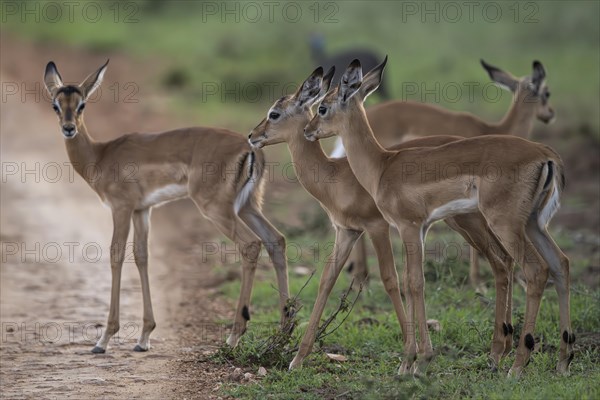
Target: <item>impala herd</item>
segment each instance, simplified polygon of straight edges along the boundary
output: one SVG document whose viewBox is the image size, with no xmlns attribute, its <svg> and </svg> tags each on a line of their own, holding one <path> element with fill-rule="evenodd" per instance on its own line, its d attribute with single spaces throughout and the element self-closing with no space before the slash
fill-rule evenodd
<svg viewBox="0 0 600 400">
<path fill-rule="evenodd" d="M 557 371 L 567 374 L 573 357 L 574 334 L 571 328 L 569 298 L 569 261 L 547 232 L 547 225 L 558 208 L 564 184 L 564 167 L 559 155 L 550 147 L 527 140 L 535 118 L 547 123 L 554 118 L 542 64 L 534 61 L 532 74 L 520 79 L 481 61 L 492 80 L 513 93 L 513 105 L 500 123 L 487 123 L 470 114 L 451 112 L 432 105 L 403 101 L 388 101 L 365 110 L 363 101 L 380 86 L 387 59 L 363 76 L 361 64 L 355 58 L 344 72 L 338 84 L 332 85 L 335 66 L 326 73 L 319 66 L 294 93 L 278 99 L 246 139 L 234 132 L 222 128 L 192 127 L 154 134 L 132 133 L 107 142 L 95 142 L 87 131 L 82 114 L 87 100 L 102 83 L 108 62 L 78 85 L 65 85 L 53 61 L 46 66 L 44 80 L 58 118 L 71 164 L 112 212 L 114 226 L 110 256 L 112 279 L 111 299 L 107 326 L 92 352 L 104 353 L 112 336 L 119 330 L 119 306 L 121 273 L 131 221 L 134 229 L 134 258 L 140 274 L 143 299 L 143 330 L 134 351 L 148 351 L 150 334 L 155 327 L 148 276 L 148 236 L 152 206 L 189 196 L 204 216 L 237 245 L 242 261 L 242 283 L 234 323 L 226 344 L 236 347 L 250 320 L 250 300 L 259 253 L 264 244 L 276 271 L 282 327 L 292 315 L 287 305 L 289 296 L 285 237 L 262 214 L 265 158 L 261 147 L 286 142 L 300 183 L 324 208 L 335 230 L 335 246 L 322 271 L 317 299 L 298 352 L 289 367 L 297 368 L 312 349 L 327 300 L 354 246 L 358 248 L 354 277 L 362 281 L 367 278 L 363 233 L 367 233 L 375 249 L 383 285 L 392 302 L 402 332 L 404 348 L 399 374 L 425 372 L 434 354 L 428 331 L 424 294 L 423 247 L 429 226 L 442 219 L 472 246 L 470 282 L 479 288 L 477 253 L 486 257 L 492 268 L 496 286 L 495 319 L 490 356 L 493 370 L 512 349 L 514 330 L 511 317 L 514 262 L 521 265 L 527 285 L 525 315 L 515 359 L 508 375 L 519 376 L 534 350 L 534 328 L 546 282 L 551 275 L 558 295 L 560 344 Z M 390 226 L 399 231 L 406 255 L 402 284 L 406 302 L 404 307 L 390 239 Z M 338 135 L 335 157 L 328 157 L 317 140 Z M 314 170 L 329 172 L 331 180 L 314 179 Z M 126 166 L 132 162 L 137 168 L 134 178 Z"/>
</svg>

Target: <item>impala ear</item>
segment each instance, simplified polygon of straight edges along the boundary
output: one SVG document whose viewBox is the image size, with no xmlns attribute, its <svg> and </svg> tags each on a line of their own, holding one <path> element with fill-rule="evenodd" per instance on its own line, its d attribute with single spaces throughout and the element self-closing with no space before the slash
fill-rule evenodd
<svg viewBox="0 0 600 400">
<path fill-rule="evenodd" d="M 335 66 L 332 66 L 323 77 L 321 85 L 321 89 L 317 97 L 312 102 L 312 104 L 315 104 L 321 102 L 328 92 L 331 86 L 332 80 L 334 76 L 335 72 Z"/>
<path fill-rule="evenodd" d="M 514 93 L 518 87 L 518 80 L 510 74 L 498 68 L 487 63 L 482 59 L 480 61 L 483 68 L 487 71 L 490 78 L 499 86 Z"/>
<path fill-rule="evenodd" d="M 546 73 L 544 68 L 540 61 L 534 60 L 533 64 L 532 83 L 535 89 L 536 93 L 538 92 L 543 82 L 546 77 Z"/>
<path fill-rule="evenodd" d="M 81 89 L 83 94 L 84 100 L 87 100 L 97 89 L 101 85 L 109 60 L 107 60 L 105 64 L 100 67 L 97 71 L 91 74 L 79 85 Z"/>
<path fill-rule="evenodd" d="M 54 62 L 50 61 L 47 65 L 45 70 L 44 79 L 45 85 L 51 97 L 53 98 L 58 90 L 64 85 L 61 77 L 58 71 Z"/>
<path fill-rule="evenodd" d="M 384 70 L 387 63 L 388 58 L 386 54 L 386 56 L 382 63 L 375 67 L 365 75 L 362 84 L 360 88 L 360 92 L 362 96 L 363 101 L 380 86 L 382 79 Z"/>
<path fill-rule="evenodd" d="M 333 78 L 335 74 L 335 66 L 332 66 L 323 77 L 323 81 L 321 87 L 321 93 L 324 95 L 329 91 Z"/>
<path fill-rule="evenodd" d="M 362 69 L 360 61 L 358 59 L 354 59 L 347 68 L 342 77 L 339 85 L 338 98 L 342 103 L 346 103 L 351 97 L 357 93 L 362 83 Z"/>
<path fill-rule="evenodd" d="M 316 98 L 318 97 L 321 90 L 323 78 L 323 67 L 319 67 L 312 72 L 312 73 L 303 83 L 295 94 L 296 104 L 300 107 L 313 104 Z"/>
</svg>

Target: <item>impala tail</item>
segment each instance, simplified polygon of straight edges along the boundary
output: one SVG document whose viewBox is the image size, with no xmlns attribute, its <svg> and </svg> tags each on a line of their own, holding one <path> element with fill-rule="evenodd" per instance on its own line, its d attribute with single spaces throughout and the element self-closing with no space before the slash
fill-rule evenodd
<svg viewBox="0 0 600 400">
<path fill-rule="evenodd" d="M 565 185 L 564 166 L 561 158 L 555 151 L 548 147 L 546 147 L 549 154 L 549 159 L 542 166 L 537 193 L 538 205 L 536 211 L 538 215 L 537 218 L 538 224 L 541 229 L 545 228 L 560 206 L 560 197 Z"/>
<path fill-rule="evenodd" d="M 262 193 L 264 185 L 264 169 L 265 161 L 263 151 L 254 149 L 248 152 L 243 155 L 239 162 L 238 167 L 236 183 L 236 197 L 234 203 L 234 210 L 236 214 L 249 202 L 253 204 L 260 210 L 262 206 Z"/>
</svg>

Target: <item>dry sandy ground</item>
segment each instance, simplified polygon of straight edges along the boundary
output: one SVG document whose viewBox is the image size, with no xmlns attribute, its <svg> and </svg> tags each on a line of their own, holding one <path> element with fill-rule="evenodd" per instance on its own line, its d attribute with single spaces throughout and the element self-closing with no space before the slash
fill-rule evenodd
<svg viewBox="0 0 600 400">
<path fill-rule="evenodd" d="M 130 249 L 124 266 L 121 296 L 121 329 L 118 339 L 113 339 L 106 354 L 94 355 L 89 351 L 107 322 L 110 288 L 108 253 L 112 224 L 109 210 L 103 207 L 94 193 L 80 177 L 71 172 L 59 127 L 49 103 L 31 94 L 23 98 L 23 89 L 36 88 L 41 92 L 41 80 L 45 63 L 51 59 L 57 63 L 64 79 L 82 79 L 101 64 L 102 57 L 70 49 L 52 50 L 20 42 L 2 35 L 1 81 L 4 95 L 16 82 L 19 92 L 1 99 L 1 147 L 2 177 L 0 229 L 2 242 L 0 376 L 2 398 L 214 398 L 216 389 L 229 372 L 224 368 L 192 362 L 192 354 L 211 352 L 222 340 L 227 328 L 214 322 L 231 319 L 234 306 L 218 296 L 215 278 L 211 271 L 214 260 L 203 262 L 199 243 L 219 237 L 211 225 L 200 217 L 190 202 L 182 201 L 153 210 L 150 244 L 150 281 L 157 327 L 151 337 L 152 349 L 145 353 L 132 352 L 141 328 L 141 287 Z M 165 117 L 160 101 L 140 90 L 138 103 L 125 103 L 104 98 L 86 109 L 88 130 L 96 139 L 103 140 L 134 130 L 154 131 L 184 125 Z M 112 58 L 104 88 L 116 82 L 122 85 L 133 77 L 140 83 L 150 71 L 138 68 L 123 57 Z M 23 175 L 23 171 L 37 168 L 37 172 Z"/>
</svg>

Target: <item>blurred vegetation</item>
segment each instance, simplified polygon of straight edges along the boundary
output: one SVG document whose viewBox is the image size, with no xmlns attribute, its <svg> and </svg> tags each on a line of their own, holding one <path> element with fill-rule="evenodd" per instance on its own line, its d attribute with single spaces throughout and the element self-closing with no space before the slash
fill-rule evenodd
<svg viewBox="0 0 600 400">
<path fill-rule="evenodd" d="M 44 11 L 44 3 L 38 4 L 42 18 L 37 22 L 33 16 L 3 15 L 3 28 L 40 41 L 67 43 L 102 53 L 121 52 L 145 59 L 152 57 L 161 60 L 162 71 L 153 84 L 177 90 L 173 93 L 192 116 L 201 110 L 203 125 L 224 125 L 245 131 L 257 122 L 256 113 L 284 93 L 286 84 L 298 84 L 315 66 L 310 56 L 309 39 L 312 33 L 322 34 L 325 39 L 325 51 L 330 54 L 355 47 L 368 48 L 390 56 L 386 76 L 394 98 L 405 96 L 402 83 L 413 82 L 426 85 L 418 95 L 408 98 L 439 103 L 452 109 L 472 111 L 488 119 L 499 119 L 508 107 L 510 96 L 505 94 L 497 101 L 484 101 L 481 87 L 470 100 L 465 82 L 489 83 L 488 77 L 479 64 L 480 57 L 519 76 L 530 74 L 532 60 L 541 59 L 547 70 L 553 105 L 558 111 L 557 128 L 569 128 L 569 135 L 579 132 L 600 139 L 600 104 L 599 3 L 594 1 L 478 2 L 472 7 L 447 7 L 444 2 L 351 1 L 343 2 L 276 2 L 272 9 L 259 2 L 217 1 L 147 1 L 94 2 L 94 7 L 84 13 L 86 1 L 77 2 L 72 22 L 54 21 L 52 8 Z M 216 83 L 221 89 L 218 94 L 206 95 L 208 83 Z M 426 95 L 427 90 L 436 90 L 436 83 L 440 84 L 442 96 Z M 458 100 L 451 86 L 454 82 L 464 89 Z M 95 6 L 102 8 L 101 18 L 93 18 Z M 65 20 L 68 11 L 62 2 L 52 2 L 63 7 L 62 15 Z M 274 96 L 267 93 L 271 84 L 276 84 Z M 36 2 L 26 2 L 34 10 Z"/>
</svg>

